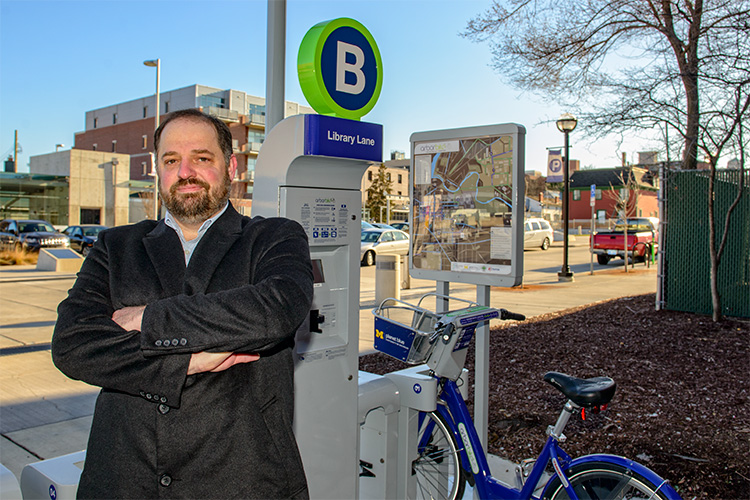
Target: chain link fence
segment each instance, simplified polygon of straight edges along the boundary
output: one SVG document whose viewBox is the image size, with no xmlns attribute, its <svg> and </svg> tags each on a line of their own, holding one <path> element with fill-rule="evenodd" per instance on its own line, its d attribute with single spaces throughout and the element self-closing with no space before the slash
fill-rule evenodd
<svg viewBox="0 0 750 500">
<path fill-rule="evenodd" d="M 667 176 L 664 192 L 667 213 L 661 215 L 664 221 L 663 276 L 663 300 L 666 309 L 711 315 L 713 310 L 710 287 L 710 273 L 709 220 L 707 206 L 707 198 L 709 190 L 709 171 L 671 171 Z M 745 172 L 744 186 L 740 201 L 732 213 L 728 229 L 725 228 L 727 211 L 738 196 L 741 170 L 720 170 L 716 172 L 715 187 L 715 215 L 717 250 L 725 230 L 729 232 L 718 270 L 718 285 L 723 315 L 733 317 L 750 317 L 750 177 L 749 172 Z"/>
</svg>

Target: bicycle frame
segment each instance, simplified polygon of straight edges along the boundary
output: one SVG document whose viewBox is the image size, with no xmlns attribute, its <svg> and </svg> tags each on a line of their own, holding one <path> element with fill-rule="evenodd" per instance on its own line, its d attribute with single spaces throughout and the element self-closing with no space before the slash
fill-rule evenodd
<svg viewBox="0 0 750 500">
<path fill-rule="evenodd" d="M 487 459 L 470 415 L 461 395 L 455 382 L 451 380 L 445 380 L 443 386 L 441 395 L 446 404 L 438 404 L 437 410 L 445 419 L 459 446 L 461 461 L 461 465 L 466 472 L 473 474 L 475 481 L 475 488 L 480 498 L 527 499 L 531 498 L 546 468 L 546 464 L 551 460 L 557 461 L 560 469 L 559 473 L 570 464 L 573 459 L 557 446 L 557 440 L 549 437 L 542 451 L 524 484 L 521 490 L 510 487 L 492 477 Z"/>
<path fill-rule="evenodd" d="M 570 484 L 565 471 L 580 464 L 595 462 L 605 462 L 621 466 L 638 474 L 660 487 L 660 491 L 669 499 L 681 500 L 680 496 L 664 481 L 653 472 L 640 464 L 619 456 L 601 454 L 584 456 L 574 460 L 558 446 L 558 440 L 550 435 L 547 440 L 531 471 L 520 490 L 509 486 L 492 477 L 487 459 L 471 417 L 455 382 L 449 379 L 442 379 L 441 399 L 446 403 L 437 405 L 437 412 L 443 416 L 458 445 L 462 468 L 473 475 L 475 482 L 474 486 L 480 498 L 525 499 L 535 498 L 532 494 L 539 488 L 546 487 L 552 479 L 559 476 L 571 500 L 579 500 Z M 538 484 L 550 462 L 555 472 L 542 486 Z M 418 447 L 423 448 L 426 443 L 420 442 Z M 423 436 L 429 436 L 430 432 L 425 432 Z"/>
</svg>

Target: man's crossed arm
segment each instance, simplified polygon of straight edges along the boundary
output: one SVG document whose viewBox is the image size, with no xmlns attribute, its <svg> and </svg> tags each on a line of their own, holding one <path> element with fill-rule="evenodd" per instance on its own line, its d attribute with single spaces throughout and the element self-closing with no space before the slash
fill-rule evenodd
<svg viewBox="0 0 750 500">
<path fill-rule="evenodd" d="M 206 372 L 221 372 L 237 364 L 250 362 L 258 360 L 260 356 L 258 354 L 223 352 L 200 352 L 191 354 L 187 375 L 191 375 Z M 130 331 L 141 331 L 143 313 L 146 306 L 130 306 L 115 311 L 112 316 L 112 320 L 125 330 Z"/>
</svg>

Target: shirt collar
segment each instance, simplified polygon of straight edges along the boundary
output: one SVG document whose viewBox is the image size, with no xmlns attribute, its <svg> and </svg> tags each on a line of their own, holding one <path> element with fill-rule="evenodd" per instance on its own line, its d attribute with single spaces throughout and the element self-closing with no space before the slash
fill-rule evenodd
<svg viewBox="0 0 750 500">
<path fill-rule="evenodd" d="M 199 229 L 195 241 L 199 240 L 212 224 L 227 210 L 229 203 L 227 202 L 222 209 L 213 216 L 205 221 L 204 222 Z M 175 230 L 180 237 L 181 241 L 186 241 L 181 228 L 169 211 L 167 209 L 165 216 L 165 224 Z"/>
</svg>

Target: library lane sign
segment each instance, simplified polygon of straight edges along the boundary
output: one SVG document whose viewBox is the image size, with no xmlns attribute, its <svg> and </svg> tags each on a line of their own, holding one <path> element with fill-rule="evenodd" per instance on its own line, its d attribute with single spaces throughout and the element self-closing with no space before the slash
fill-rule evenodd
<svg viewBox="0 0 750 500">
<path fill-rule="evenodd" d="M 298 77 L 303 92 L 310 105 L 320 114 L 355 120 L 359 120 L 373 108 L 380 94 L 383 78 L 381 57 L 377 46 L 370 32 L 358 21 L 348 18 L 341 18 L 317 24 L 308 31 L 301 43 L 298 56 Z"/>
</svg>

